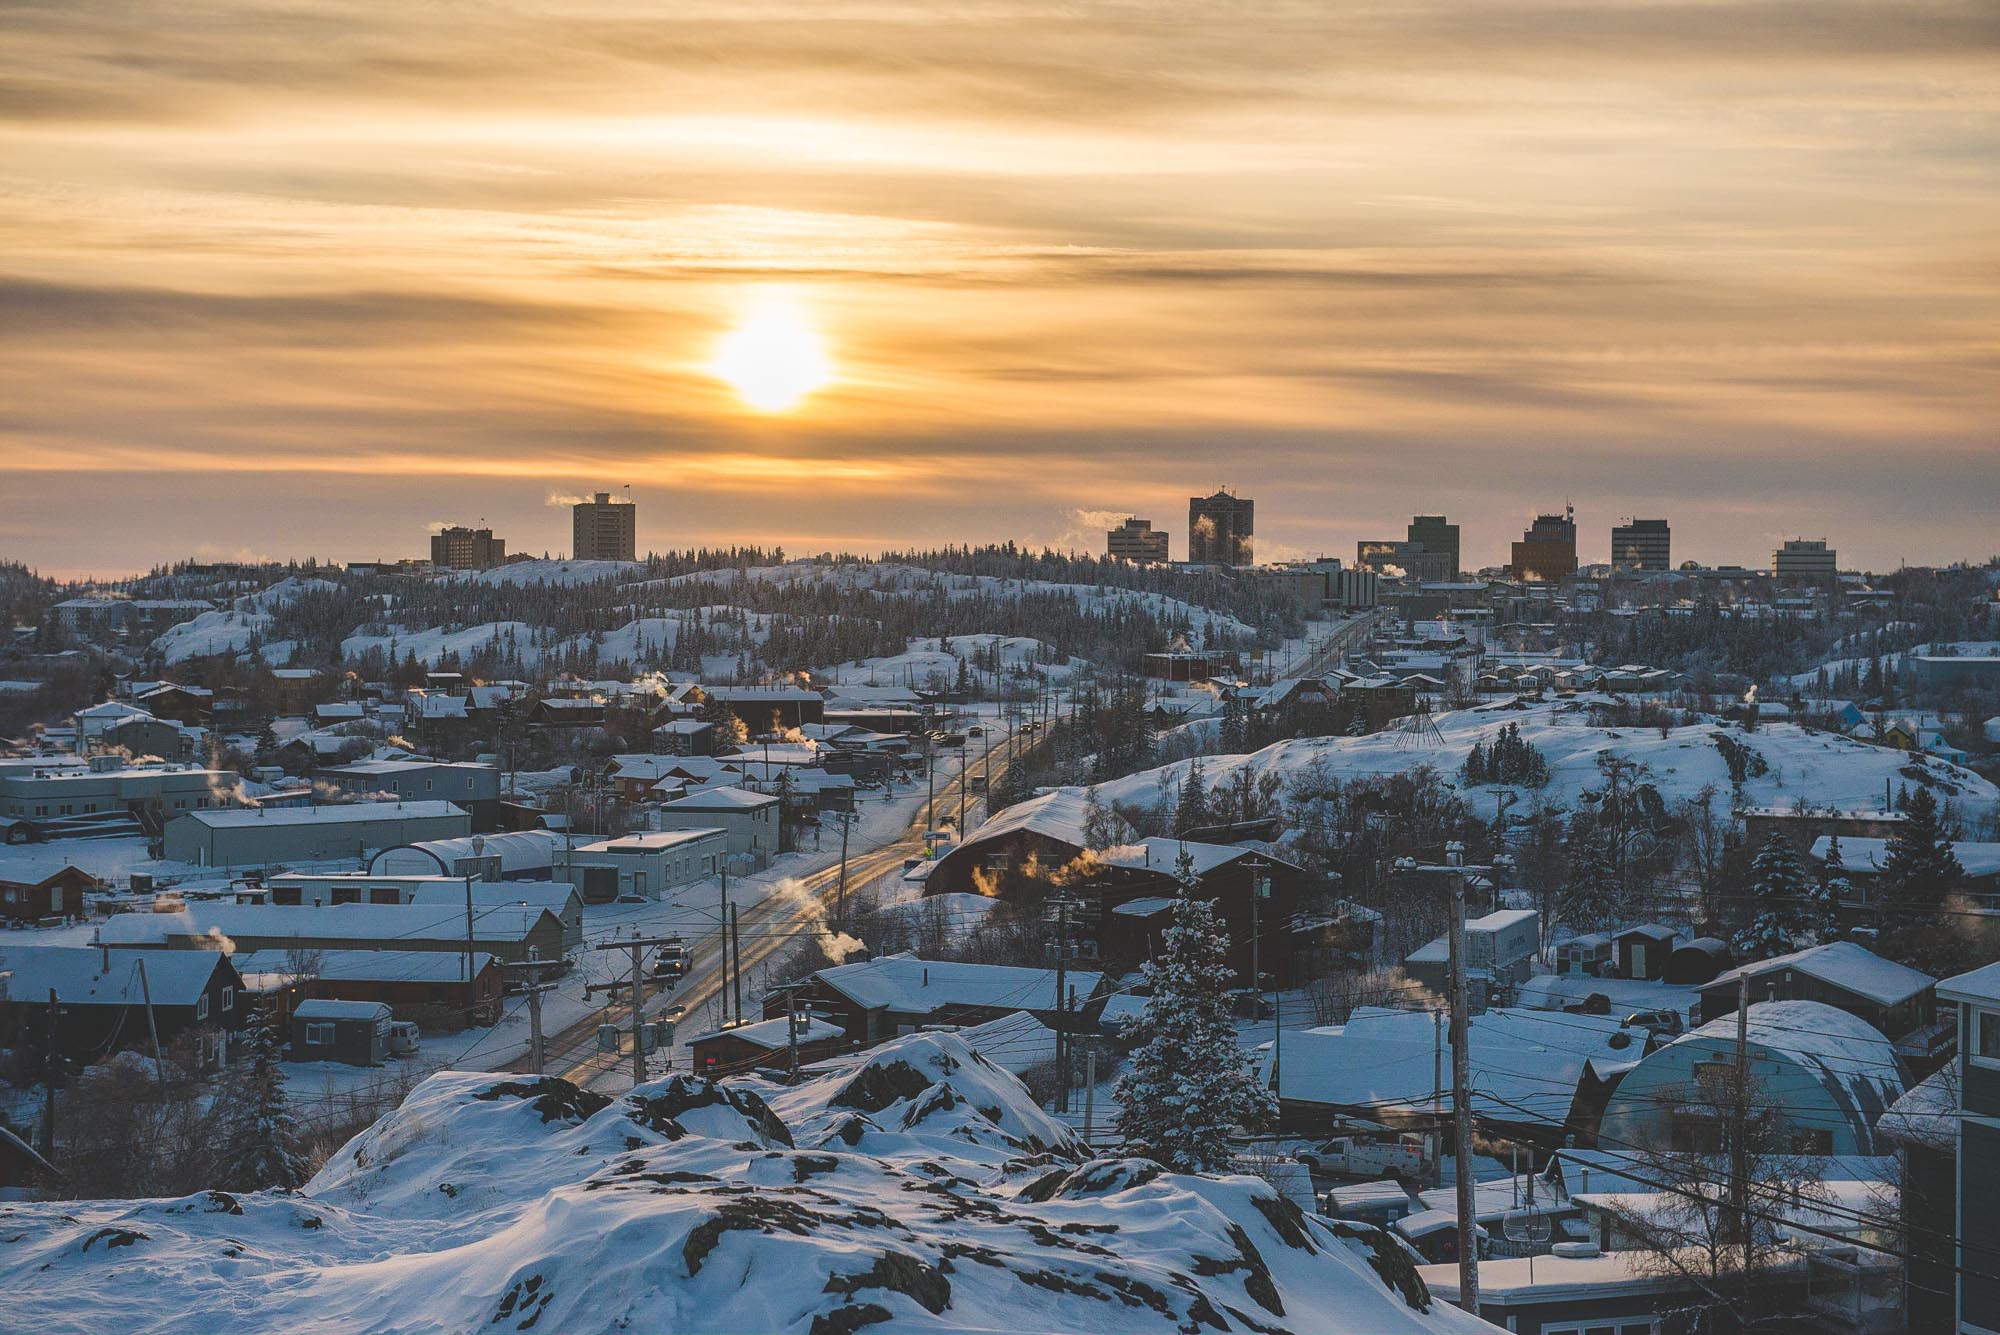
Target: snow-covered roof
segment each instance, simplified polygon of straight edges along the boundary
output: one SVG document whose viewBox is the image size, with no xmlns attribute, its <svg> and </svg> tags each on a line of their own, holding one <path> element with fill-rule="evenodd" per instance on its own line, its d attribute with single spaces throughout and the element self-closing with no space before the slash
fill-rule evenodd
<svg viewBox="0 0 2000 1335">
<path fill-rule="evenodd" d="M 1937 995 L 1941 1000 L 1979 1004 L 1992 1004 L 2000 1001 L 2000 961 L 1945 980 L 1938 985 Z"/>
<path fill-rule="evenodd" d="M 738 787 L 718 787 L 705 790 L 664 804 L 661 809 L 667 811 L 704 812 L 721 812 L 763 809 L 780 801 L 775 795 L 752 792 Z"/>
<path fill-rule="evenodd" d="M 956 1007 L 1001 1008 L 1046 1011 L 1057 1010 L 1056 969 L 923 960 L 907 952 L 821 970 L 815 976 L 867 1009 L 885 1008 L 900 1014 L 929 1015 L 939 1010 Z M 1099 973 L 1068 969 L 1064 983 L 1080 1001 L 1093 995 L 1102 979 Z"/>
<path fill-rule="evenodd" d="M 1886 1006 L 1897 1004 L 1933 986 L 1936 980 L 1927 974 L 1882 957 L 1853 942 L 1840 941 L 1820 945 L 1738 967 L 1722 974 L 1701 988 L 1705 992 L 1733 987 L 1739 978 L 1750 978 L 1754 989 L 1756 979 L 1778 971 L 1794 971 Z"/>
<path fill-rule="evenodd" d="M 654 853 L 724 835 L 726 831 L 718 829 L 688 829 L 668 831 L 646 831 L 610 837 L 575 846 L 575 853 L 616 854 Z"/>
<path fill-rule="evenodd" d="M 207 951 L 105 950 L 90 947 L 20 946 L 0 944 L 0 975 L 9 975 L 6 994 L 13 1000 L 29 1004 L 44 1003 L 52 987 L 62 1005 L 143 1005 L 148 994 L 155 1005 L 191 1006 L 207 986 L 217 967 L 218 956 Z M 140 978 L 140 963 L 145 967 L 143 984 Z"/>
<path fill-rule="evenodd" d="M 391 1018 L 391 1009 L 386 1003 L 352 1000 L 309 999 L 299 1003 L 293 1010 L 294 1017 L 306 1020 L 337 1021 L 381 1021 Z"/>
<path fill-rule="evenodd" d="M 1118 905 L 1110 911 L 1115 915 L 1135 918 L 1150 917 L 1171 909 L 1176 901 L 1171 897 L 1149 896 L 1134 899 Z"/>
<path fill-rule="evenodd" d="M 556 853 L 564 844 L 562 836 L 545 830 L 527 830 L 421 841 L 402 849 L 385 850 L 378 871 L 386 871 L 392 867 L 410 867 L 422 871 L 436 870 L 436 862 L 423 854 L 434 853 L 449 869 L 460 860 L 476 857 L 498 858 L 503 876 L 525 871 L 547 869 L 553 865 Z"/>
<path fill-rule="evenodd" d="M 214 809 L 187 812 L 181 817 L 212 828 L 234 828 L 283 825 L 348 824 L 393 820 L 408 820 L 464 817 L 468 814 L 454 803 L 439 800 L 417 801 L 375 801 L 302 807 Z"/>
<path fill-rule="evenodd" d="M 1134 843 L 1109 848 L 1098 854 L 1099 861 L 1122 868 L 1155 871 L 1170 875 L 1176 874 L 1183 850 L 1189 856 L 1195 876 L 1205 876 L 1216 869 L 1246 857 L 1261 857 L 1266 863 L 1278 863 L 1283 861 L 1250 847 L 1215 844 L 1164 837 L 1146 837 Z"/>
<path fill-rule="evenodd" d="M 995 1064 L 1016 1075 L 1054 1061 L 1056 1056 L 1056 1032 L 1024 1010 L 974 1026 L 958 1030 L 958 1037 Z"/>
<path fill-rule="evenodd" d="M 456 982 L 464 980 L 464 956 L 456 951 L 355 950 L 329 950 L 314 952 L 309 976 L 329 981 Z M 290 951 L 263 950 L 233 954 L 230 960 L 252 990 L 263 990 L 289 981 L 298 974 Z M 473 972 L 475 976 L 493 964 L 495 957 L 485 952 L 473 953 Z"/>
<path fill-rule="evenodd" d="M 1025 831 L 1080 848 L 1086 844 L 1084 833 L 1086 810 L 1085 790 L 1078 788 L 1060 788 L 1009 806 L 973 831 L 940 861 L 949 861 L 991 842 Z"/>
<path fill-rule="evenodd" d="M 1947 1153 L 1952 1152 L 1957 1142 L 1961 1111 L 1959 1065 L 1954 1060 L 1908 1090 L 1883 1114 L 1877 1125 L 1878 1133 L 1895 1141 Z"/>
<path fill-rule="evenodd" d="M 1869 1127 L 1905 1091 L 1894 1044 L 1866 1021 L 1829 1005 L 1811 1001 L 1776 1001 L 1751 1004 L 1745 1023 L 1747 1043 L 1782 1056 L 1814 1074 L 1837 1103 Z M 1648 1059 L 1653 1060 L 1684 1045 L 1734 1050 L 1737 1040 L 1737 1016 L 1731 1012 L 1682 1035 Z"/>
<path fill-rule="evenodd" d="M 1576 1087 L 1589 1060 L 1626 1060 L 1639 1054 L 1643 1040 L 1611 1018 L 1496 1007 L 1468 1021 L 1475 1109 L 1483 1116 L 1510 1122 L 1537 1119 L 1557 1124 L 1567 1121 Z M 1441 1033 L 1431 1012 L 1363 1008 L 1336 1030 L 1308 1030 L 1287 1035 L 1279 1071 L 1281 1098 L 1341 1106 L 1427 1106 L 1433 1097 L 1433 1063 Z"/>
<path fill-rule="evenodd" d="M 349 904 L 306 907 L 197 902 L 175 913 L 128 913 L 115 915 L 99 926 L 99 938 L 108 945 L 156 945 L 173 938 L 212 938 L 221 949 L 233 949 L 234 937 L 325 939 L 373 941 L 464 939 L 465 927 L 464 905 Z M 482 939 L 521 940 L 551 912 L 545 908 L 501 904 L 474 908 L 475 937 Z"/>
<path fill-rule="evenodd" d="M 690 1043 L 727 1036 L 770 1051 L 787 1050 L 791 1044 L 790 1017 L 781 1017 L 740 1025 L 727 1026 L 689 1038 Z M 809 1016 L 797 1035 L 801 1044 L 815 1043 L 838 1039 L 844 1036 L 845 1031 L 840 1026 Z"/>
<path fill-rule="evenodd" d="M 1841 837 L 1839 841 L 1843 867 L 1848 871 L 1880 872 L 1887 864 L 1889 841 L 1883 839 Z M 1960 865 L 1970 877 L 2000 876 L 2000 842 L 1957 841 L 1952 846 Z M 1823 863 L 1832 852 L 1832 836 L 1821 836 L 1812 844 L 1811 857 Z"/>
</svg>

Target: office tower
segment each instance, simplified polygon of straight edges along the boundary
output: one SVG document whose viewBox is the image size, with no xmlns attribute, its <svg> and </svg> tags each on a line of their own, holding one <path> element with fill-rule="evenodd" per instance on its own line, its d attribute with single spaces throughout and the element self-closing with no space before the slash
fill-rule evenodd
<svg viewBox="0 0 2000 1335">
<path fill-rule="evenodd" d="M 1509 572 L 1516 579 L 1528 581 L 1557 581 L 1574 574 L 1577 568 L 1576 535 L 1573 507 L 1567 507 L 1563 513 L 1538 515 L 1520 541 L 1513 543 Z"/>
<path fill-rule="evenodd" d="M 1670 530 L 1666 519 L 1634 519 L 1613 527 L 1611 534 L 1611 562 L 1614 567 L 1650 571 L 1672 570 Z"/>
<path fill-rule="evenodd" d="M 1107 531 L 1107 556 L 1138 562 L 1166 562 L 1169 558 L 1169 534 L 1163 530 L 1154 530 L 1149 519 L 1134 517 L 1126 519 L 1120 526 Z"/>
<path fill-rule="evenodd" d="M 635 505 L 628 501 L 615 501 L 610 493 L 599 492 L 589 501 L 577 503 L 573 508 L 573 558 L 581 560 L 635 561 Z"/>
<path fill-rule="evenodd" d="M 1191 498 L 1189 504 L 1188 560 L 1193 563 L 1241 566 L 1253 563 L 1254 500 L 1236 497 L 1223 489 L 1205 498 Z"/>
<path fill-rule="evenodd" d="M 1824 540 L 1794 540 L 1787 540 L 1772 555 L 1772 572 L 1777 579 L 1830 580 L 1838 575 L 1836 553 Z"/>
<path fill-rule="evenodd" d="M 1444 515 L 1415 515 L 1407 528 L 1407 541 L 1422 551 L 1444 559 L 1442 573 L 1436 577 L 1447 580 L 1454 579 L 1460 570 L 1460 526 L 1448 522 Z"/>
</svg>

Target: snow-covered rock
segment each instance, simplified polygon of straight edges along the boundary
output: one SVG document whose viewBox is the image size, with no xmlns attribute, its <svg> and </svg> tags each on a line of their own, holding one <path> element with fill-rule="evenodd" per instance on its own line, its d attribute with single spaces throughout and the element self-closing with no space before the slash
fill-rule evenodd
<svg viewBox="0 0 2000 1335">
<path fill-rule="evenodd" d="M 1255 1177 L 1188 1178 L 1140 1161 L 1083 1162 L 1069 1131 L 1043 1114 L 1017 1082 L 948 1033 L 904 1037 L 796 1088 L 674 1077 L 613 1100 L 558 1080 L 451 1073 L 432 1077 L 391 1115 L 350 1143 L 300 1193 L 204 1194 L 181 1200 L 0 1205 L 0 1268 L 10 1327 L 55 1334 L 104 1331 L 780 1331 L 828 1335 L 874 1327 L 899 1330 L 1466 1332 L 1491 1329 L 1429 1297 L 1406 1260 L 1305 1216 Z"/>
</svg>

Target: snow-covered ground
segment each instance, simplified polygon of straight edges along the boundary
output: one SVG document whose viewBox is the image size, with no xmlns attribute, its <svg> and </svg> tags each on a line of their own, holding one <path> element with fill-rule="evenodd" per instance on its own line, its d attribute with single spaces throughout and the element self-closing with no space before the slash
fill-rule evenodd
<svg viewBox="0 0 2000 1335">
<path fill-rule="evenodd" d="M 740 1331 L 1148 1331 L 1249 1329 L 1394 1335 L 1491 1330 L 1428 1296 L 1406 1261 L 1299 1213 L 1256 1178 L 1169 1175 L 1143 1160 L 1088 1161 L 1068 1129 L 1039 1110 L 1015 1078 L 946 1033 L 899 1038 L 796 1088 L 672 1077 L 613 1100 L 565 1085 L 466 1073 L 437 1076 L 343 1150 L 297 1195 L 205 1193 L 182 1200 L 0 1205 L 0 1271 L 12 1327 L 45 1332 L 461 1331 L 474 1329 Z"/>
<path fill-rule="evenodd" d="M 1732 725 L 1708 724 L 1660 729 L 1591 727 L 1584 701 L 1517 705 L 1507 702 L 1435 715 L 1436 734 L 1414 734 L 1398 725 L 1366 737 L 1308 738 L 1277 743 L 1251 755 L 1204 757 L 1205 782 L 1215 786 L 1245 766 L 1290 777 L 1318 764 L 1330 778 L 1347 779 L 1403 773 L 1426 764 L 1455 786 L 1464 787 L 1458 774 L 1474 744 L 1490 745 L 1503 727 L 1511 723 L 1545 755 L 1551 781 L 1536 794 L 1555 806 L 1574 806 L 1584 791 L 1603 786 L 1597 758 L 1613 753 L 1644 767 L 1638 781 L 1652 784 L 1669 805 L 1713 786 L 1719 807 L 1812 805 L 1851 808 L 1881 807 L 1886 785 L 1925 784 L 1963 809 L 1989 809 L 2000 801 L 2000 788 L 1963 767 L 1788 724 L 1769 724 L 1749 733 Z M 1176 792 L 1189 763 L 1178 762 L 1100 785 L 1102 800 L 1147 805 Z M 1758 757 L 1764 772 L 1746 774 L 1739 793 L 1734 793 L 1719 735 Z"/>
<path fill-rule="evenodd" d="M 947 642 L 936 638 L 912 638 L 903 654 L 874 657 L 812 671 L 815 683 L 842 685 L 887 685 L 924 686 L 936 676 L 948 684 L 955 680 L 961 661 L 974 664 L 997 644 L 1003 671 L 1024 675 L 1038 675 L 1048 681 L 1066 681 L 1087 665 L 1082 659 L 1069 658 L 1053 664 L 1039 662 L 1037 657 L 1048 648 L 1042 641 L 1029 637 L 976 634 L 950 637 Z M 984 679 L 987 673 L 973 666 L 975 679 Z"/>
</svg>

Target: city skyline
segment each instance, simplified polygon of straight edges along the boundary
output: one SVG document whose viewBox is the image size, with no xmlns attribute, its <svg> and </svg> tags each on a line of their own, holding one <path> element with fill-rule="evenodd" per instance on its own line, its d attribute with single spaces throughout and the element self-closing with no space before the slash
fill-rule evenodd
<svg viewBox="0 0 2000 1335">
<path fill-rule="evenodd" d="M 1787 536 L 1825 532 L 1857 566 L 1990 556 L 1994 425 L 1996 17 L 1977 3 L 1422 3 L 1368 11 L 1274 4 L 1245 26 L 1193 6 L 677 6 L 516 7 L 469 24 L 446 12 L 310 1 L 227 0 L 192 17 L 117 2 L 17 9 L 0 60 L 0 402 L 0 552 L 61 574 L 125 572 L 204 549 L 277 555 L 403 552 L 409 527 L 483 515 L 526 550 L 561 549 L 561 521 L 523 493 L 631 482 L 659 546 L 754 541 L 857 551 L 982 539 L 1081 544 L 1098 510 L 1162 514 L 1221 480 L 1261 497 L 1259 557 L 1338 552 L 1408 513 L 1462 513 L 1469 562 L 1566 497 L 1589 517 L 1672 513 L 1680 551 L 1749 565 Z"/>
</svg>

